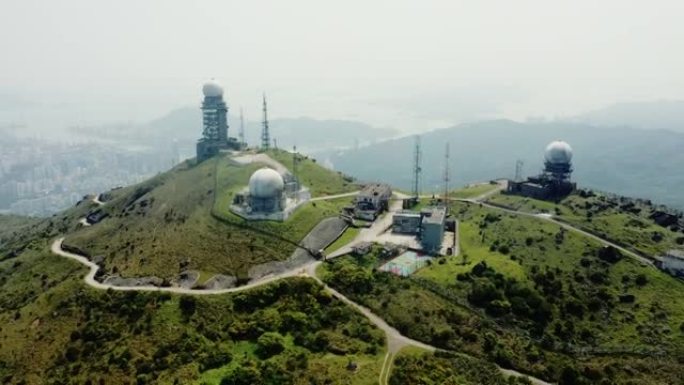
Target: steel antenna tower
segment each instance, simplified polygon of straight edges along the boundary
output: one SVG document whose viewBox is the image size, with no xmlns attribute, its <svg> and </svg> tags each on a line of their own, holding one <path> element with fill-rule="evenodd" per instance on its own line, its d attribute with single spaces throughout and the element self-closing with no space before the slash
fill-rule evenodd
<svg viewBox="0 0 684 385">
<path fill-rule="evenodd" d="M 415 135 L 415 140 L 414 159 L 413 166 L 413 189 L 412 193 L 415 200 L 418 201 L 420 194 L 420 175 L 422 171 L 421 163 L 422 159 L 421 143 L 419 135 Z"/>
<path fill-rule="evenodd" d="M 245 136 L 244 123 L 244 119 L 243 110 L 241 106 L 240 111 L 240 126 L 239 135 L 240 145 L 242 146 L 245 142 Z"/>
<path fill-rule="evenodd" d="M 295 182 L 296 190 L 297 191 L 299 191 L 298 170 L 299 156 L 298 158 L 297 148 L 296 146 L 297 145 L 293 146 L 293 174 Z"/>
<path fill-rule="evenodd" d="M 267 105 L 265 93 L 263 95 L 263 118 L 262 125 L 261 142 L 261 146 L 264 150 L 270 148 L 270 140 L 269 125 L 267 113 Z"/>
<path fill-rule="evenodd" d="M 515 176 L 515 181 L 517 182 L 521 182 L 523 178 L 522 173 L 523 175 L 523 170 L 524 162 L 520 159 L 516 161 Z"/>
<path fill-rule="evenodd" d="M 449 204 L 448 206 L 449 181 L 450 176 L 449 169 L 449 155 L 450 151 L 449 147 L 449 143 L 447 141 L 445 148 L 445 157 L 444 180 L 444 191 L 443 202 L 445 207 L 448 213 Z"/>
</svg>

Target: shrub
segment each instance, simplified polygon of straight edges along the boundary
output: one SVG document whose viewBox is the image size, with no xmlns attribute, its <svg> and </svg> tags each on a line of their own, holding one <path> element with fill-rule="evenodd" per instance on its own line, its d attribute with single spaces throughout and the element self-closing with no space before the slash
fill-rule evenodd
<svg viewBox="0 0 684 385">
<path fill-rule="evenodd" d="M 280 353 L 284 350 L 284 341 L 283 337 L 279 334 L 274 332 L 266 332 L 259 337 L 257 341 L 257 353 L 261 359 L 265 359 Z"/>
<path fill-rule="evenodd" d="M 184 317 L 188 318 L 194 314 L 196 310 L 196 299 L 191 296 L 182 296 L 179 302 L 179 307 Z"/>
<path fill-rule="evenodd" d="M 636 276 L 635 283 L 639 286 L 643 286 L 647 284 L 648 282 L 648 280 L 644 273 L 642 273 Z"/>
</svg>

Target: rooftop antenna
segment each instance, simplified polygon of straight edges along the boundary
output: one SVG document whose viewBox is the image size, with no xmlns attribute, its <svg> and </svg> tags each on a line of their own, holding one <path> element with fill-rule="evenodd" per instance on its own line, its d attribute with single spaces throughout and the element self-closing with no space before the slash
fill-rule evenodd
<svg viewBox="0 0 684 385">
<path fill-rule="evenodd" d="M 443 202 L 448 214 L 448 208 L 449 208 L 448 204 L 449 182 L 450 175 L 449 174 L 449 154 L 450 150 L 449 148 L 449 144 L 447 141 L 445 148 L 445 157 L 444 180 L 444 191 Z"/>
<path fill-rule="evenodd" d="M 243 110 L 241 106 L 240 111 L 240 121 L 239 138 L 241 146 L 245 143 L 245 136 L 244 123 L 244 119 Z"/>
<path fill-rule="evenodd" d="M 523 173 L 523 169 L 524 163 L 522 160 L 518 159 L 516 162 L 515 171 L 515 181 L 517 182 L 521 182 L 523 179 L 522 175 Z"/>
<path fill-rule="evenodd" d="M 263 117 L 262 126 L 261 141 L 261 145 L 262 149 L 270 149 L 270 139 L 269 126 L 267 112 L 267 105 L 265 93 L 263 95 Z"/>
<path fill-rule="evenodd" d="M 422 158 L 420 136 L 416 134 L 415 139 L 414 159 L 413 166 L 413 196 L 416 201 L 418 201 L 420 193 L 420 175 L 422 170 L 421 166 L 421 162 Z"/>
</svg>

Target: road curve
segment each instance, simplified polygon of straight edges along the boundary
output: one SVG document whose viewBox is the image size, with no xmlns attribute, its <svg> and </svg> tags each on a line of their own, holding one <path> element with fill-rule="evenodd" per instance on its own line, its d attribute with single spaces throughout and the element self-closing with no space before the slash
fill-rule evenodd
<svg viewBox="0 0 684 385">
<path fill-rule="evenodd" d="M 64 238 L 63 237 L 54 241 L 51 246 L 51 250 L 54 254 L 74 260 L 86 266 L 90 269 L 88 273 L 84 278 L 85 283 L 94 288 L 103 290 L 132 291 L 159 292 L 166 292 L 179 294 L 202 295 L 212 295 L 223 294 L 242 291 L 257 287 L 283 278 L 295 276 L 301 271 L 301 268 L 289 270 L 280 274 L 267 276 L 242 286 L 232 288 L 220 289 L 203 289 L 201 290 L 176 287 L 140 286 L 119 286 L 103 283 L 96 280 L 95 276 L 100 267 L 84 256 L 66 251 L 62 248 Z"/>
</svg>

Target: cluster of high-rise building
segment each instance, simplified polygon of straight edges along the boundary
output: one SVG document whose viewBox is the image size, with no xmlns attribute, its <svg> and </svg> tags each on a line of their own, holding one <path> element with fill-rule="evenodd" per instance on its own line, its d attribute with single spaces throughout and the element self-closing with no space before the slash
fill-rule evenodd
<svg viewBox="0 0 684 385">
<path fill-rule="evenodd" d="M 139 182 L 170 166 L 166 152 L 136 150 L 132 151 L 94 143 L 58 144 L 32 139 L 18 139 L 7 136 L 6 141 L 0 144 L 0 212 L 39 216 L 49 215 L 73 205 L 87 194 L 97 191 L 104 191 L 119 185 L 127 185 Z"/>
</svg>

